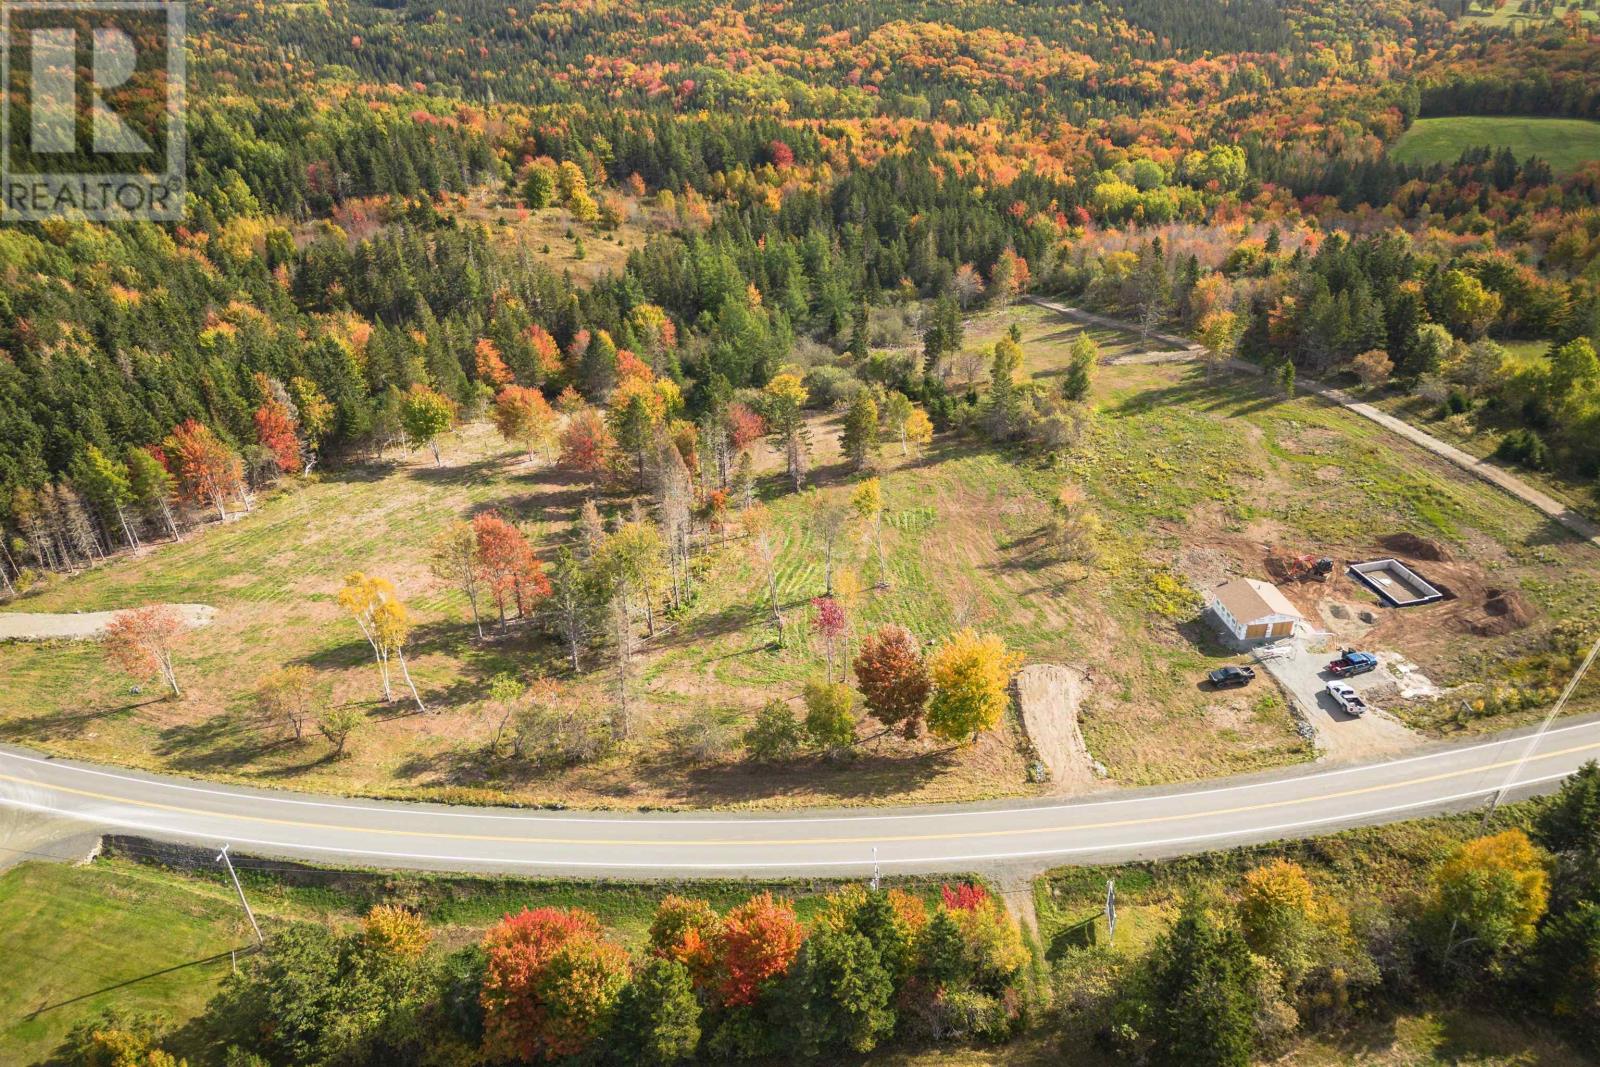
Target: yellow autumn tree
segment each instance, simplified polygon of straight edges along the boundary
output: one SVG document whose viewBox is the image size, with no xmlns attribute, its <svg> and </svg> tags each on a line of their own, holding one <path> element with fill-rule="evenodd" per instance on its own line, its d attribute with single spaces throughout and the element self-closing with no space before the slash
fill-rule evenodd
<svg viewBox="0 0 1600 1067">
<path fill-rule="evenodd" d="M 935 735 L 950 741 L 970 741 L 999 722 L 1009 702 L 1007 690 L 1012 675 L 1022 664 L 1022 655 L 1009 651 L 1001 637 L 965 629 L 955 634 L 929 657 L 929 668 L 934 688 L 927 714 L 928 727 Z"/>
</svg>

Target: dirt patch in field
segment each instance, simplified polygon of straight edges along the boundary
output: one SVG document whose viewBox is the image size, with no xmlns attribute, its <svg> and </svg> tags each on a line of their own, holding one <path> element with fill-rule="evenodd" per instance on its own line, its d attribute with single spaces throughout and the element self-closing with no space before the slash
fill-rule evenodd
<svg viewBox="0 0 1600 1067">
<path fill-rule="evenodd" d="M 1079 726 L 1078 710 L 1089 684 L 1086 675 L 1073 668 L 1052 664 L 1032 664 L 1023 668 L 1016 677 L 1017 696 L 1026 730 L 1039 755 L 1051 772 L 1055 793 L 1082 792 L 1093 786 L 1097 779 Z"/>
<path fill-rule="evenodd" d="M 1445 546 L 1437 541 L 1425 538 L 1410 532 L 1400 532 L 1383 536 L 1379 541 L 1382 547 L 1392 552 L 1418 560 L 1436 562 L 1452 562 L 1455 558 L 1454 554 Z"/>
</svg>

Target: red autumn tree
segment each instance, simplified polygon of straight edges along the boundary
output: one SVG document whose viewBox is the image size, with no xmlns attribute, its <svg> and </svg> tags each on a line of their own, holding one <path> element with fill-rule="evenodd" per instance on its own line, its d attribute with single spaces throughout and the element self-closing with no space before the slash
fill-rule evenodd
<svg viewBox="0 0 1600 1067">
<path fill-rule="evenodd" d="M 767 429 L 763 418 L 747 405 L 740 402 L 733 402 L 728 405 L 726 414 L 729 436 L 735 451 L 741 451 L 765 435 Z"/>
<path fill-rule="evenodd" d="M 225 505 L 228 497 L 243 494 L 243 469 L 240 457 L 203 424 L 191 419 L 177 425 L 163 443 L 162 450 L 169 458 L 179 482 L 180 493 L 190 502 L 215 506 L 221 519 L 227 519 Z"/>
<path fill-rule="evenodd" d="M 868 711 L 887 728 L 899 727 L 906 738 L 915 738 L 920 731 L 922 715 L 931 691 L 931 679 L 916 638 L 905 627 L 890 624 L 864 640 L 853 666 L 857 681 Z"/>
<path fill-rule="evenodd" d="M 616 439 L 605 419 L 597 409 L 586 407 L 571 414 L 561 434 L 561 463 L 576 468 L 593 481 L 600 481 L 613 464 L 617 449 Z"/>
<path fill-rule="evenodd" d="M 625 950 L 602 939 L 599 920 L 585 910 L 543 907 L 507 917 L 486 933 L 483 945 L 487 958 L 480 998 L 484 1011 L 484 1048 L 495 1060 L 553 1060 L 582 1053 L 593 1041 L 627 979 L 628 959 Z"/>
<path fill-rule="evenodd" d="M 133 677 L 142 679 L 158 672 L 169 686 L 174 696 L 182 695 L 174 670 L 172 657 L 174 645 L 185 630 L 183 619 L 175 608 L 168 605 L 156 605 L 119 612 L 108 625 L 103 636 L 103 644 L 108 658 L 121 669 Z"/>
<path fill-rule="evenodd" d="M 730 911 L 723 922 L 720 997 L 726 1006 L 750 1005 L 757 1001 L 767 985 L 786 974 L 798 953 L 805 936 L 792 905 L 787 901 L 775 900 L 770 893 L 762 893 Z"/>
<path fill-rule="evenodd" d="M 972 883 L 961 883 L 954 887 L 946 885 L 941 886 L 941 895 L 944 906 L 951 911 L 976 911 L 987 906 L 991 898 L 989 893 L 982 887 Z"/>
<path fill-rule="evenodd" d="M 497 388 L 510 382 L 513 376 L 503 359 L 499 348 L 491 338 L 480 338 L 476 344 L 474 352 L 476 377 L 478 381 Z"/>
<path fill-rule="evenodd" d="M 288 409 L 277 399 L 268 399 L 254 412 L 253 419 L 259 444 L 271 453 L 275 465 L 281 473 L 297 473 L 302 467 L 301 449 L 297 426 Z"/>
<path fill-rule="evenodd" d="M 475 517 L 472 524 L 477 546 L 477 575 L 496 601 L 502 629 L 505 625 L 507 604 L 514 603 L 519 617 L 525 616 L 536 602 L 549 594 L 550 584 L 525 535 L 515 526 L 495 513 L 485 513 Z"/>
<path fill-rule="evenodd" d="M 813 598 L 811 603 L 814 612 L 813 621 L 813 629 L 824 641 L 828 678 L 828 682 L 832 682 L 836 643 L 845 633 L 848 626 L 848 620 L 843 607 L 837 600 L 829 596 Z"/>
<path fill-rule="evenodd" d="M 782 170 L 792 165 L 794 160 L 794 154 L 791 148 L 783 141 L 774 139 L 768 146 L 769 153 L 773 166 L 777 169 Z"/>
</svg>

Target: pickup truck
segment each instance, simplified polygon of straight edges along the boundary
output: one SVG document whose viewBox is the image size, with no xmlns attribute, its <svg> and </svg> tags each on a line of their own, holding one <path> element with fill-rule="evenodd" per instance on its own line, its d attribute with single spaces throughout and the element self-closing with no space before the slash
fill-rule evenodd
<svg viewBox="0 0 1600 1067">
<path fill-rule="evenodd" d="M 1371 708 L 1356 692 L 1353 687 L 1343 682 L 1335 681 L 1327 684 L 1327 691 L 1345 712 L 1353 716 L 1360 717 Z"/>
<path fill-rule="evenodd" d="M 1226 666 L 1210 672 L 1208 677 L 1213 686 L 1218 689 L 1237 688 L 1249 685 L 1255 678 L 1254 668 L 1249 666 Z"/>
<path fill-rule="evenodd" d="M 1369 653 L 1346 649 L 1341 651 L 1340 658 L 1328 663 L 1325 668 L 1326 672 L 1336 678 L 1344 678 L 1366 673 L 1377 669 L 1379 663 L 1376 655 Z"/>
</svg>

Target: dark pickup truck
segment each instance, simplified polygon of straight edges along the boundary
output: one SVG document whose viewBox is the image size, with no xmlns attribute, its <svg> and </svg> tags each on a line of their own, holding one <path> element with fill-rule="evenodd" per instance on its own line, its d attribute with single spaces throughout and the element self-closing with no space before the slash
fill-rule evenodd
<svg viewBox="0 0 1600 1067">
<path fill-rule="evenodd" d="M 1249 666 L 1227 666 L 1211 671 L 1208 677 L 1213 686 L 1218 689 L 1237 688 L 1249 685 L 1255 678 L 1254 668 Z"/>
<path fill-rule="evenodd" d="M 1373 671 L 1379 666 L 1378 659 L 1374 654 L 1346 649 L 1341 651 L 1341 657 L 1327 664 L 1325 670 L 1336 678 L 1345 678 Z"/>
</svg>

